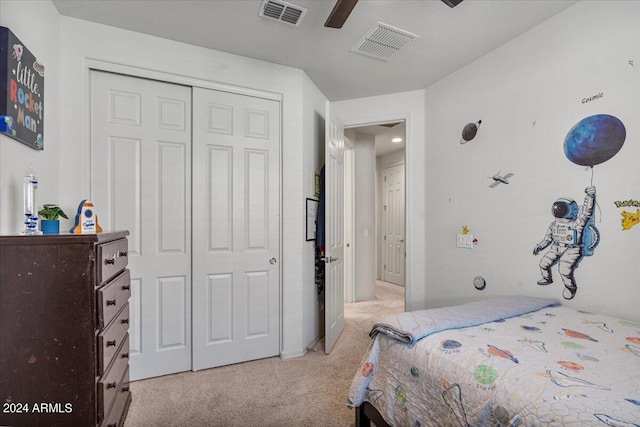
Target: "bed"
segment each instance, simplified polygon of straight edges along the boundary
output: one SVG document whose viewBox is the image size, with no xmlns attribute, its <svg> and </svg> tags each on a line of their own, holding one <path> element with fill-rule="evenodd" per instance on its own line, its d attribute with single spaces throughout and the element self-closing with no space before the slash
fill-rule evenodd
<svg viewBox="0 0 640 427">
<path fill-rule="evenodd" d="M 557 300 L 518 296 L 492 298 L 458 306 L 404 313 L 389 318 L 371 328 L 372 341 L 353 379 L 347 402 L 348 406 L 356 409 L 356 426 L 370 425 L 370 420 L 378 426 L 513 426 L 640 426 L 640 323 L 573 309 L 559 304 Z"/>
</svg>

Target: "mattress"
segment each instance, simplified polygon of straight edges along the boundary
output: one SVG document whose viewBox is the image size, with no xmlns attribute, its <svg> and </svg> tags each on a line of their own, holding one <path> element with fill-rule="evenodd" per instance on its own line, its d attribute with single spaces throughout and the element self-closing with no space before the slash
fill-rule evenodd
<svg viewBox="0 0 640 427">
<path fill-rule="evenodd" d="M 450 328 L 437 331 L 409 341 L 398 339 L 398 330 L 392 330 L 390 334 L 372 332 L 374 338 L 354 377 L 347 403 L 350 408 L 367 401 L 373 404 L 389 424 L 395 426 L 576 426 L 640 426 L 640 323 L 555 305 L 539 309 L 522 309 L 483 323 L 482 319 L 465 327 L 454 321 Z M 449 309 L 448 315 L 455 317 L 455 311 L 469 319 L 469 308 Z"/>
</svg>

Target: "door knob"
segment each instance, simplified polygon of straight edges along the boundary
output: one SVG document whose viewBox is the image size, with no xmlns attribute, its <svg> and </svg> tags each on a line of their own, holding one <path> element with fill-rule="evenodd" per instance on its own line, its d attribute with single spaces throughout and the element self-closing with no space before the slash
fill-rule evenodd
<svg viewBox="0 0 640 427">
<path fill-rule="evenodd" d="M 277 261 L 276 258 L 272 257 L 269 261 L 269 262 L 271 265 L 275 265 Z"/>
</svg>

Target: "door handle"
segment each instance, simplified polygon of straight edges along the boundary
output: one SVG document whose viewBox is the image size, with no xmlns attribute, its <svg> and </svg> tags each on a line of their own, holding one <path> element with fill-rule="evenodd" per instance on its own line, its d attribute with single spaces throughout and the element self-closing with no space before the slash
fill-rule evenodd
<svg viewBox="0 0 640 427">
<path fill-rule="evenodd" d="M 275 265 L 277 261 L 275 257 L 272 257 L 269 261 L 269 262 L 271 265 Z"/>
<path fill-rule="evenodd" d="M 320 259 L 326 263 L 329 263 L 334 262 L 338 260 L 338 257 L 334 257 L 328 256 L 330 257 L 323 257 Z"/>
</svg>

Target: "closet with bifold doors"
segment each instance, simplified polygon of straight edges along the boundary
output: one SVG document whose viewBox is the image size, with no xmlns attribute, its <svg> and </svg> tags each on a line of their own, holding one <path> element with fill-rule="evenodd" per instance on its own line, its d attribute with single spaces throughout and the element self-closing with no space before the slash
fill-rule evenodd
<svg viewBox="0 0 640 427">
<path fill-rule="evenodd" d="M 205 88 L 184 80 L 178 83 L 92 70 L 90 74 L 91 141 L 90 170 L 91 199 L 99 214 L 103 229 L 129 229 L 129 262 L 131 273 L 130 371 L 132 380 L 191 370 L 197 370 L 278 355 L 280 347 L 280 295 L 281 137 L 280 98 L 258 92 Z"/>
</svg>

